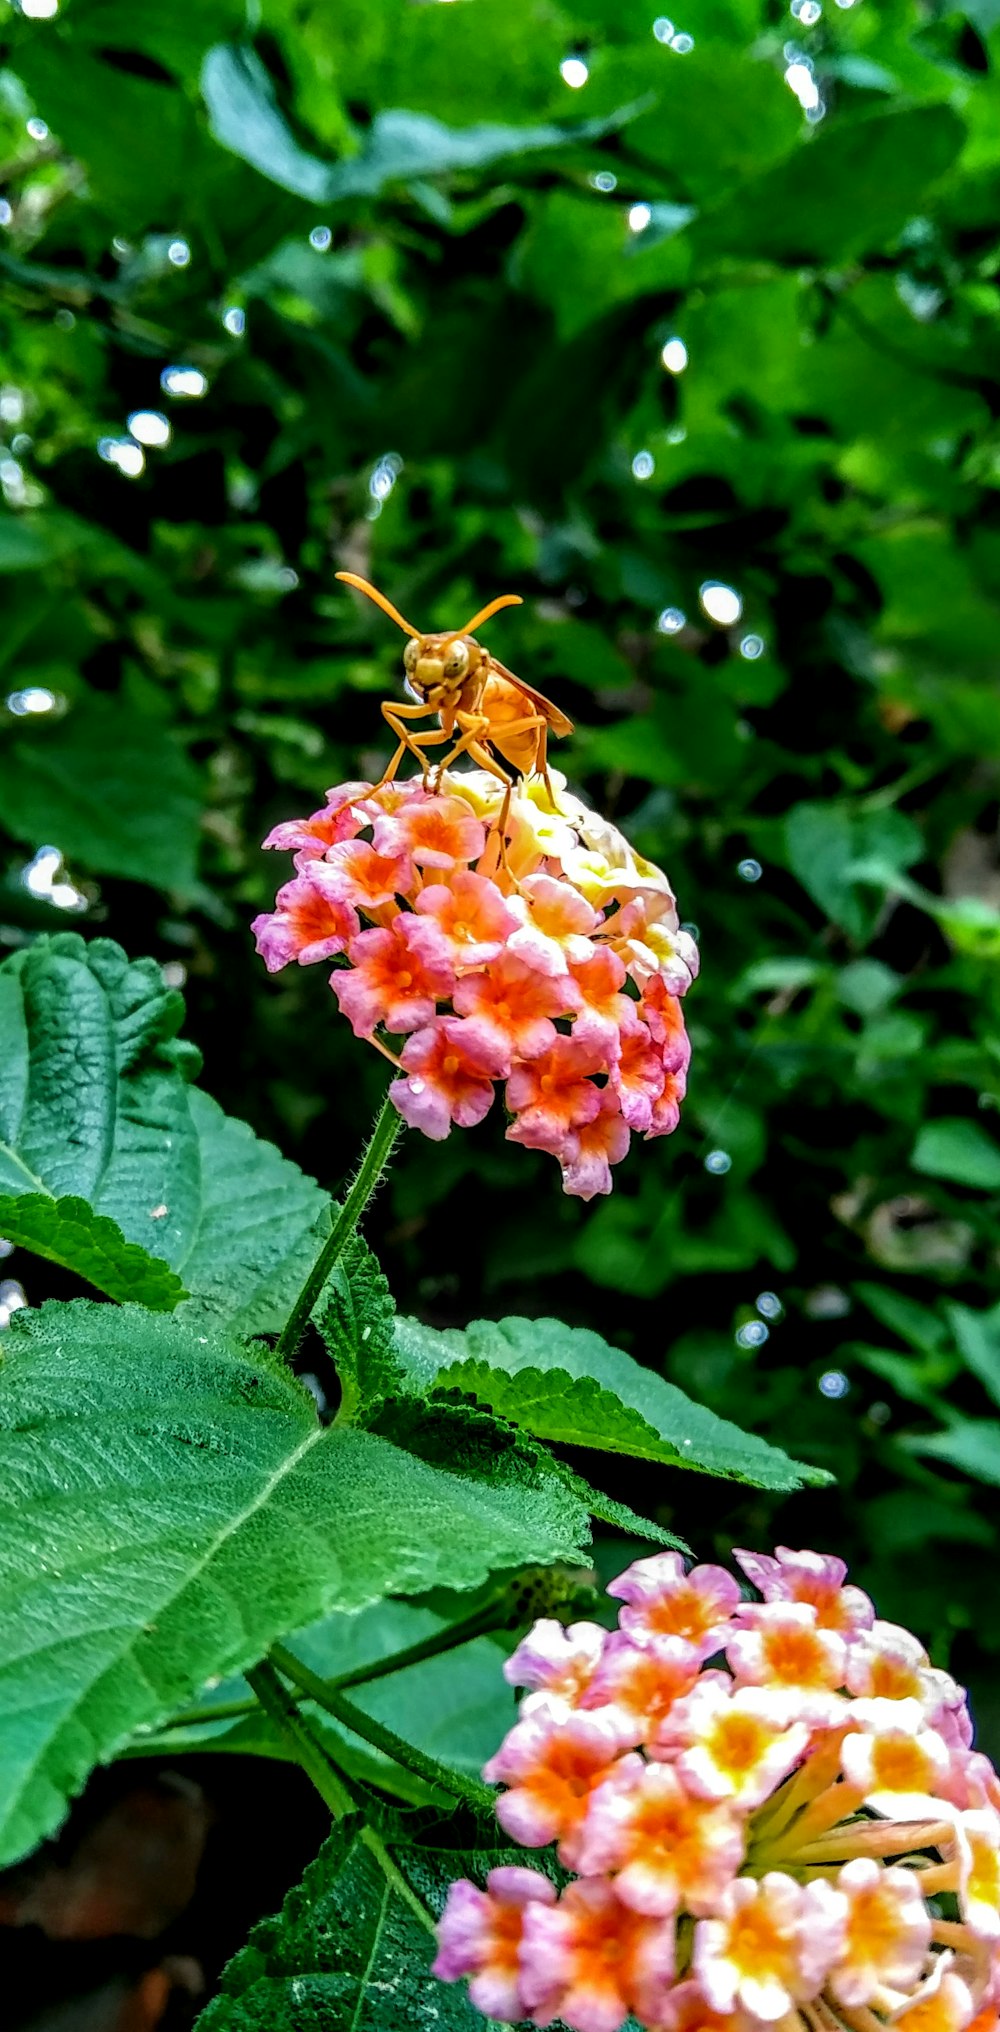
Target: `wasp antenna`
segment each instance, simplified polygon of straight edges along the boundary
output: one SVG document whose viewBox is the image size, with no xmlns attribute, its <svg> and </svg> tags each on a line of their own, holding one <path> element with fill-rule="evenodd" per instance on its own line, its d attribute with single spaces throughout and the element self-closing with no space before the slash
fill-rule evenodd
<svg viewBox="0 0 1000 2032">
<path fill-rule="evenodd" d="M 509 606 L 523 604 L 522 596 L 511 594 L 505 594 L 498 597 L 477 613 L 465 626 L 460 632 L 464 635 L 470 634 L 498 611 Z"/>
<path fill-rule="evenodd" d="M 421 631 L 404 619 L 394 605 L 377 589 L 358 575 L 348 571 L 339 571 L 334 576 L 339 580 L 347 583 L 364 594 L 378 606 L 411 638 L 421 639 Z"/>
</svg>

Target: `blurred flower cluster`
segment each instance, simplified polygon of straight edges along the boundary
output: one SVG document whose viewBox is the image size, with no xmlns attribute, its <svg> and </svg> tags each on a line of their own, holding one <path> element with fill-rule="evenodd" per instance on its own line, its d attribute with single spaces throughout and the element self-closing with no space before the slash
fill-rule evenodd
<svg viewBox="0 0 1000 2032">
<path fill-rule="evenodd" d="M 258 948 L 269 969 L 338 958 L 332 989 L 357 1036 L 374 1042 L 399 1068 L 389 1094 L 403 1118 L 435 1141 L 483 1119 L 502 1080 L 510 1139 L 558 1158 L 566 1191 L 586 1199 L 611 1190 L 611 1166 L 626 1155 L 632 1130 L 654 1138 L 676 1128 L 690 1052 L 679 1000 L 697 972 L 697 945 L 679 926 L 673 894 L 663 873 L 636 853 L 621 833 L 568 792 L 560 774 L 520 782 L 509 792 L 485 770 L 447 773 L 432 792 L 423 782 L 347 783 L 330 790 L 322 812 L 277 826 L 263 844 L 295 852 L 295 877 L 278 892 L 275 910 L 254 920 Z M 385 1035 L 406 1035 L 398 1057 L 386 1046 Z"/>
<path fill-rule="evenodd" d="M 496 1813 L 507 1834 L 530 1848 L 556 1843 L 559 1864 L 578 1874 L 560 1893 L 549 1875 L 512 1864 L 492 1870 L 485 1891 L 464 1880 L 452 1885 L 440 1926 L 436 1973 L 447 1981 L 469 1976 L 471 2001 L 490 2018 L 564 2023 L 578 2032 L 614 2032 L 629 2015 L 659 2032 L 744 2032 L 778 2024 L 790 2032 L 958 2032 L 995 2026 L 1000 1995 L 1000 1783 L 990 1762 L 974 1750 L 965 1694 L 905 1629 L 877 1620 L 867 1595 L 846 1583 L 842 1560 L 779 1547 L 774 1557 L 739 1551 L 735 1556 L 763 1599 L 749 1602 L 729 1572 L 667 1552 L 635 1563 L 608 1590 L 623 1603 L 615 1633 L 589 1623 L 538 1622 L 505 1667 L 510 1682 L 526 1690 L 517 1721 L 483 1775 L 504 1785 Z"/>
</svg>

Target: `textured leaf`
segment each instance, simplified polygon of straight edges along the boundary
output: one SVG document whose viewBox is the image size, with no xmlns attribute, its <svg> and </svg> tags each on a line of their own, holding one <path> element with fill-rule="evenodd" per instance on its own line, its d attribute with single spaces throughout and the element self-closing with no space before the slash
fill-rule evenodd
<svg viewBox="0 0 1000 2032">
<path fill-rule="evenodd" d="M 468 2002 L 464 1985 L 440 1985 L 429 1972 L 436 1949 L 431 1919 L 441 1911 L 449 1882 L 469 1869 L 471 1859 L 444 1851 L 401 1849 L 389 1856 L 376 1839 L 352 1822 L 337 1827 L 300 1883 L 288 1894 L 281 1914 L 256 1926 L 247 1944 L 223 1972 L 221 1991 L 198 2020 L 198 2032 L 349 2032 L 424 2032 L 429 2024 L 444 2032 L 481 2032 L 483 2018 Z M 488 1862 L 511 1859 L 505 1851 Z"/>
<path fill-rule="evenodd" d="M 209 1096 L 194 1088 L 188 1093 L 191 1117 L 198 1141 L 198 1204 L 181 1249 L 172 1258 L 192 1295 L 181 1306 L 185 1318 L 201 1316 L 243 1333 L 265 1333 L 280 1329 L 318 1248 L 318 1236 L 329 1222 L 331 1202 L 327 1193 L 268 1142 L 257 1137 L 247 1124 L 227 1115 Z"/>
<path fill-rule="evenodd" d="M 34 849 L 52 842 L 80 869 L 182 891 L 194 889 L 202 796 L 198 773 L 169 730 L 121 705 L 95 698 L 73 708 L 62 721 L 44 720 L 16 740 L 5 763 L 4 821 L 8 831 Z"/>
<path fill-rule="evenodd" d="M 270 76 L 252 48 L 221 43 L 207 52 L 202 70 L 202 88 L 215 138 L 276 183 L 315 204 L 378 194 L 390 182 L 424 178 L 453 171 L 472 171 L 530 153 L 592 141 L 622 126 L 634 110 L 627 107 L 605 119 L 516 127 L 487 122 L 456 129 L 427 114 L 391 108 L 377 114 L 358 154 L 331 165 L 299 146 L 277 104 Z"/>
<path fill-rule="evenodd" d="M 169 1265 L 191 1296 L 183 1301 L 187 1316 L 230 1321 L 242 1332 L 264 1332 L 279 1328 L 315 1252 L 317 1231 L 329 1215 L 329 1196 L 274 1149 L 188 1084 L 185 1074 L 198 1055 L 175 1036 L 185 1012 L 181 996 L 164 986 L 161 969 L 152 959 L 129 962 L 118 945 L 65 932 L 21 950 L 0 964 L 0 1194 L 82 1199 L 162 1266 L 145 1272 L 163 1292 L 162 1261 Z M 97 1279 L 97 1258 L 69 1261 L 49 1238 L 48 1255 L 98 1282 L 111 1297 L 146 1295 Z M 46 1231 L 40 1207 L 33 1221 L 39 1242 Z M 57 1245 L 68 1248 L 71 1238 L 64 1222 Z M 128 1276 L 138 1272 L 136 1258 L 128 1258 Z"/>
<path fill-rule="evenodd" d="M 134 1243 L 127 1242 L 117 1224 L 107 1216 L 96 1214 L 85 1200 L 71 1195 L 54 1201 L 44 1194 L 25 1194 L 20 1196 L 0 1195 L 0 1231 L 12 1243 L 76 1273 L 108 1297 L 123 1302 L 131 1300 L 157 1311 L 171 1311 L 187 1293 L 175 1272 Z"/>
<path fill-rule="evenodd" d="M 514 1318 L 439 1333 L 408 1319 L 397 1322 L 396 1345 L 416 1391 L 459 1389 L 542 1439 L 626 1454 L 779 1490 L 821 1484 L 830 1478 L 822 1471 L 802 1464 L 687 1398 L 679 1389 L 587 1329 L 568 1327 L 557 1321 Z"/>
<path fill-rule="evenodd" d="M 963 1118 L 934 1120 L 923 1125 L 918 1137 L 911 1160 L 915 1170 L 927 1175 L 991 1192 L 1000 1191 L 1000 1148 L 979 1123 Z"/>
<path fill-rule="evenodd" d="M 394 1353 L 395 1305 L 379 1263 L 361 1236 L 355 1234 L 329 1281 L 315 1319 L 338 1373 L 343 1393 L 339 1417 L 345 1423 L 400 1389 L 405 1379 Z"/>
<path fill-rule="evenodd" d="M 0 1802 L 0 1863 L 26 1851 L 58 1823 L 66 1797 L 139 1726 L 160 1722 L 214 1674 L 243 1670 L 279 1635 L 335 1608 L 357 1608 L 388 1593 L 477 1586 L 494 1568 L 582 1558 L 586 1513 L 559 1476 L 516 1450 L 452 1469 L 429 1466 L 374 1434 L 320 1426 L 310 1396 L 267 1356 L 161 1315 L 81 1301 L 16 1316 L 0 1377 Z"/>
</svg>

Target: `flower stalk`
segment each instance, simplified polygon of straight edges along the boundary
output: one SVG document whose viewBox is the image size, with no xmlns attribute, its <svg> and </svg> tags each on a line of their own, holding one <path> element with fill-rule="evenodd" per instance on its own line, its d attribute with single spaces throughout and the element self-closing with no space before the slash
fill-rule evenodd
<svg viewBox="0 0 1000 2032">
<path fill-rule="evenodd" d="M 329 1277 L 342 1255 L 385 1172 L 402 1126 L 399 1116 L 387 1099 L 383 1103 L 353 1181 L 335 1218 L 331 1229 L 306 1277 L 276 1344 L 276 1352 L 287 1361 L 291 1361 L 297 1351 L 315 1305 Z"/>
</svg>

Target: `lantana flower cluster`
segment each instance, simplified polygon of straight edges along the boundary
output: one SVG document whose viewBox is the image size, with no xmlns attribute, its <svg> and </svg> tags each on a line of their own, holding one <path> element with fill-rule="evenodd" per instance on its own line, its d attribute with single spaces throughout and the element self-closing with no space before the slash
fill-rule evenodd
<svg viewBox="0 0 1000 2032">
<path fill-rule="evenodd" d="M 513 1654 L 505 1675 L 525 1691 L 517 1721 L 483 1775 L 503 1785 L 496 1814 L 507 1835 L 530 1849 L 555 1844 L 558 1863 L 575 1875 L 562 1890 L 543 1872 L 514 1864 L 493 1869 L 483 1890 L 464 1880 L 452 1885 L 440 1924 L 436 1973 L 446 1981 L 468 1976 L 471 2001 L 490 2018 L 613 2032 L 630 2016 L 658 2032 L 804 2032 L 964 2032 L 995 2027 L 1000 1996 L 1000 1780 L 987 1758 L 974 1750 L 966 1695 L 905 1629 L 880 1620 L 839 1559 L 779 1547 L 774 1557 L 743 1551 L 734 1556 L 763 1599 L 748 1601 L 730 1572 L 707 1563 L 688 1571 L 674 1551 L 637 1561 L 608 1590 L 622 1602 L 618 1630 L 541 1620 Z"/>
<path fill-rule="evenodd" d="M 559 772 L 550 771 L 554 797 L 541 777 L 514 785 L 504 818 L 505 788 L 484 770 L 446 773 L 433 791 L 421 779 L 378 786 L 355 781 L 330 789 L 323 811 L 275 827 L 263 845 L 293 850 L 295 875 L 278 893 L 276 909 L 254 920 L 258 948 L 269 969 L 336 959 L 331 989 L 358 1037 L 372 1041 L 399 1066 L 389 1095 L 404 1120 L 435 1141 L 484 1119 L 502 1082 L 510 1139 L 558 1158 L 566 1191 L 586 1199 L 611 1189 L 611 1166 L 625 1156 L 632 1131 L 655 1138 L 676 1128 L 690 1052 L 679 1000 L 697 971 L 697 946 L 679 924 L 673 894 L 663 872 L 637 854 L 620 832 L 567 791 Z"/>
</svg>

